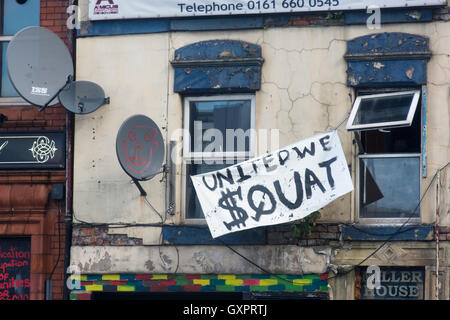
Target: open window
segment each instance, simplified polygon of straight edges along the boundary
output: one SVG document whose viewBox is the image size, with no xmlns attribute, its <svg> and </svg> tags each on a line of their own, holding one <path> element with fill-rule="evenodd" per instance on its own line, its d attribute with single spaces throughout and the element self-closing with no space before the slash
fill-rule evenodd
<svg viewBox="0 0 450 320">
<path fill-rule="evenodd" d="M 365 130 L 411 126 L 420 97 L 420 91 L 411 91 L 388 93 L 377 94 L 362 96 L 357 96 L 347 124 L 347 130 Z"/>
<path fill-rule="evenodd" d="M 421 165 L 421 107 L 420 90 L 389 92 L 381 92 L 359 90 L 346 128 L 354 132 L 358 141 L 359 151 L 357 162 L 357 206 L 359 213 L 359 221 L 367 223 L 390 223 L 401 222 L 407 219 L 411 222 L 417 222 L 420 218 L 420 206 L 418 206 L 420 199 Z"/>
</svg>

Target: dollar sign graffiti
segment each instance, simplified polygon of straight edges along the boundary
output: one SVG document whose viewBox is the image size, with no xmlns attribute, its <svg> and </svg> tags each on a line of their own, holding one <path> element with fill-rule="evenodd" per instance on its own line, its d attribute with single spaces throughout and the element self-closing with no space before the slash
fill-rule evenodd
<svg viewBox="0 0 450 320">
<path fill-rule="evenodd" d="M 245 222 L 248 218 L 247 212 L 243 209 L 237 206 L 237 202 L 235 198 L 236 196 L 242 201 L 242 197 L 241 186 L 235 191 L 230 191 L 227 187 L 227 194 L 222 190 L 222 197 L 217 204 L 222 208 L 229 211 L 233 221 L 229 223 L 224 222 L 224 224 L 229 231 L 235 226 L 240 228 L 241 223 L 245 228 Z"/>
</svg>

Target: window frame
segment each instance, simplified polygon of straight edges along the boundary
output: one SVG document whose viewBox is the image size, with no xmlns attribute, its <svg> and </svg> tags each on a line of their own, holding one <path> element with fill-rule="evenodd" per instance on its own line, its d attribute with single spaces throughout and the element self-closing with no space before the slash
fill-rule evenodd
<svg viewBox="0 0 450 320">
<path fill-rule="evenodd" d="M 251 158 L 255 156 L 255 149 L 256 145 L 255 140 L 255 114 L 256 96 L 253 92 L 246 94 L 224 94 L 204 96 L 187 96 L 183 97 L 183 128 L 184 126 L 183 135 L 182 170 L 182 195 L 181 199 L 182 203 L 181 208 L 183 224 L 189 224 L 206 225 L 206 221 L 205 218 L 191 218 L 187 217 L 187 195 L 188 179 L 189 179 L 187 166 L 191 164 L 195 164 L 197 160 L 218 160 L 220 159 L 225 161 L 233 159 L 243 161 Z M 249 148 L 249 152 L 191 152 L 190 125 L 190 103 L 194 101 L 216 101 L 218 100 L 222 101 L 245 100 L 251 100 L 250 113 L 250 127 Z M 188 139 L 185 138 L 185 132 L 189 133 Z"/>
<path fill-rule="evenodd" d="M 31 106 L 33 105 L 23 99 L 20 95 L 15 97 L 4 97 L 0 95 L 0 108 L 4 107 L 15 106 Z M 14 37 L 14 35 L 3 35 L 3 23 L 0 23 L 0 77 L 3 71 L 2 69 L 3 43 L 6 42 L 10 42 Z M 4 9 L 4 1 L 0 0 L 0 21 L 4 22 L 3 21 Z M 1 79 L 0 81 L 0 91 L 1 89 Z"/>
<path fill-rule="evenodd" d="M 421 202 L 422 192 L 422 182 L 419 183 L 419 198 L 417 199 L 418 207 L 418 217 L 414 217 L 410 218 L 406 217 L 378 218 L 380 217 L 373 218 L 361 217 L 360 212 L 361 208 L 360 201 L 362 194 L 362 190 L 360 185 L 361 171 L 360 160 L 363 158 L 406 158 L 417 157 L 419 160 L 419 177 L 422 178 L 423 174 L 423 124 L 423 104 L 422 89 L 412 88 L 389 88 L 385 87 L 372 90 L 376 93 L 364 94 L 367 90 L 356 91 L 356 98 L 352 108 L 348 124 L 353 123 L 356 112 L 354 107 L 358 98 L 378 96 L 397 95 L 401 95 L 407 93 L 416 93 L 411 104 L 415 103 L 414 112 L 411 116 L 411 121 L 408 125 L 384 127 L 376 127 L 368 129 L 349 129 L 347 124 L 347 130 L 351 132 L 360 133 L 360 131 L 375 130 L 390 128 L 394 128 L 407 127 L 412 125 L 415 112 L 419 111 L 420 132 L 420 152 L 416 153 L 369 153 L 371 154 L 357 152 L 355 155 L 356 164 L 355 165 L 355 194 L 354 198 L 355 204 L 355 222 L 364 225 L 399 226 L 407 222 L 407 225 L 421 224 L 423 215 Z M 411 114 L 411 106 L 409 112 Z M 353 113 L 353 120 L 351 117 Z M 407 115 L 409 119 L 410 114 Z"/>
<path fill-rule="evenodd" d="M 402 217 L 382 218 L 378 217 L 374 218 L 362 217 L 360 216 L 361 212 L 361 204 L 360 200 L 362 196 L 362 189 L 360 185 L 361 171 L 360 160 L 366 158 L 419 158 L 419 178 L 423 177 L 422 176 L 422 158 L 420 153 L 397 153 L 387 154 L 380 153 L 382 154 L 363 154 L 357 155 L 356 160 L 356 177 L 355 182 L 357 191 L 355 195 L 356 209 L 357 215 L 355 215 L 356 221 L 361 224 L 368 225 L 401 225 L 408 221 L 408 224 L 420 224 L 422 220 L 422 214 L 421 205 L 418 206 L 418 217 L 414 217 L 410 218 L 406 217 Z M 421 197 L 422 191 L 422 185 L 423 184 L 419 183 L 419 198 L 417 203 L 419 203 Z"/>
<path fill-rule="evenodd" d="M 347 131 L 358 131 L 379 129 L 388 128 L 394 128 L 411 126 L 414 116 L 416 110 L 418 105 L 421 94 L 421 90 L 410 90 L 408 91 L 400 91 L 388 93 L 381 93 L 366 95 L 361 95 L 356 98 L 351 111 L 347 125 Z M 413 94 L 413 97 L 411 102 L 406 120 L 384 122 L 365 124 L 353 124 L 360 107 L 362 99 L 367 99 L 385 97 L 402 96 L 400 95 Z"/>
</svg>

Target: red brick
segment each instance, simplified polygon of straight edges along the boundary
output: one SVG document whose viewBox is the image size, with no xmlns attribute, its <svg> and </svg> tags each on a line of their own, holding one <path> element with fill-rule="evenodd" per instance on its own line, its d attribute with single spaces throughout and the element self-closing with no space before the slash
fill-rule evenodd
<svg viewBox="0 0 450 320">
<path fill-rule="evenodd" d="M 189 292 L 197 292 L 201 291 L 201 285 L 187 285 L 185 286 L 184 287 L 184 291 Z"/>
<path fill-rule="evenodd" d="M 84 300 L 91 300 L 91 294 L 89 293 L 77 293 L 76 296 L 77 300 L 83 301 Z"/>
<path fill-rule="evenodd" d="M 41 21 L 41 26 L 43 27 L 47 27 L 54 26 L 54 21 L 48 20 L 43 20 L 45 21 Z"/>
<path fill-rule="evenodd" d="M 337 226 L 328 226 L 328 232 L 336 233 L 339 232 L 339 227 Z"/>
</svg>

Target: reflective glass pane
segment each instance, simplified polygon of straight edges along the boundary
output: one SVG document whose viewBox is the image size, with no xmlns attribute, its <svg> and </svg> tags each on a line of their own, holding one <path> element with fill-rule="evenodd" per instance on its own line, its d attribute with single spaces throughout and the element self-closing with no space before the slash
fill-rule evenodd
<svg viewBox="0 0 450 320">
<path fill-rule="evenodd" d="M 191 152 L 244 152 L 249 151 L 250 143 L 251 113 L 251 100 L 225 100 L 221 101 L 194 101 L 190 102 L 190 118 Z"/>
<path fill-rule="evenodd" d="M 3 35 L 13 35 L 22 29 L 29 26 L 39 26 L 40 22 L 40 0 L 28 0 L 21 4 L 14 0 L 3 0 L 4 4 Z"/>
<path fill-rule="evenodd" d="M 192 175 L 202 174 L 222 169 L 230 166 L 241 161 L 230 161 L 220 160 L 224 163 L 216 164 L 208 164 L 204 163 L 198 164 L 188 164 L 187 167 L 188 174 L 187 177 L 186 205 L 186 218 L 191 219 L 204 219 L 204 214 L 201 208 L 200 203 L 196 195 L 196 192 L 191 180 L 189 177 Z"/>
<path fill-rule="evenodd" d="M 420 159 L 418 155 L 417 157 L 385 158 L 360 158 L 360 218 L 401 218 L 420 217 L 420 207 L 415 210 L 420 200 Z"/>
<path fill-rule="evenodd" d="M 408 112 L 409 112 L 414 95 L 410 93 L 410 94 L 391 96 L 385 96 L 366 98 L 362 98 L 354 120 L 352 125 L 358 125 L 402 121 L 407 120 Z"/>
<path fill-rule="evenodd" d="M 18 97 L 19 95 L 15 89 L 14 88 L 10 80 L 7 69 L 6 62 L 6 51 L 8 46 L 8 42 L 1 42 L 2 61 L 1 82 L 1 96 L 4 97 Z"/>
</svg>

